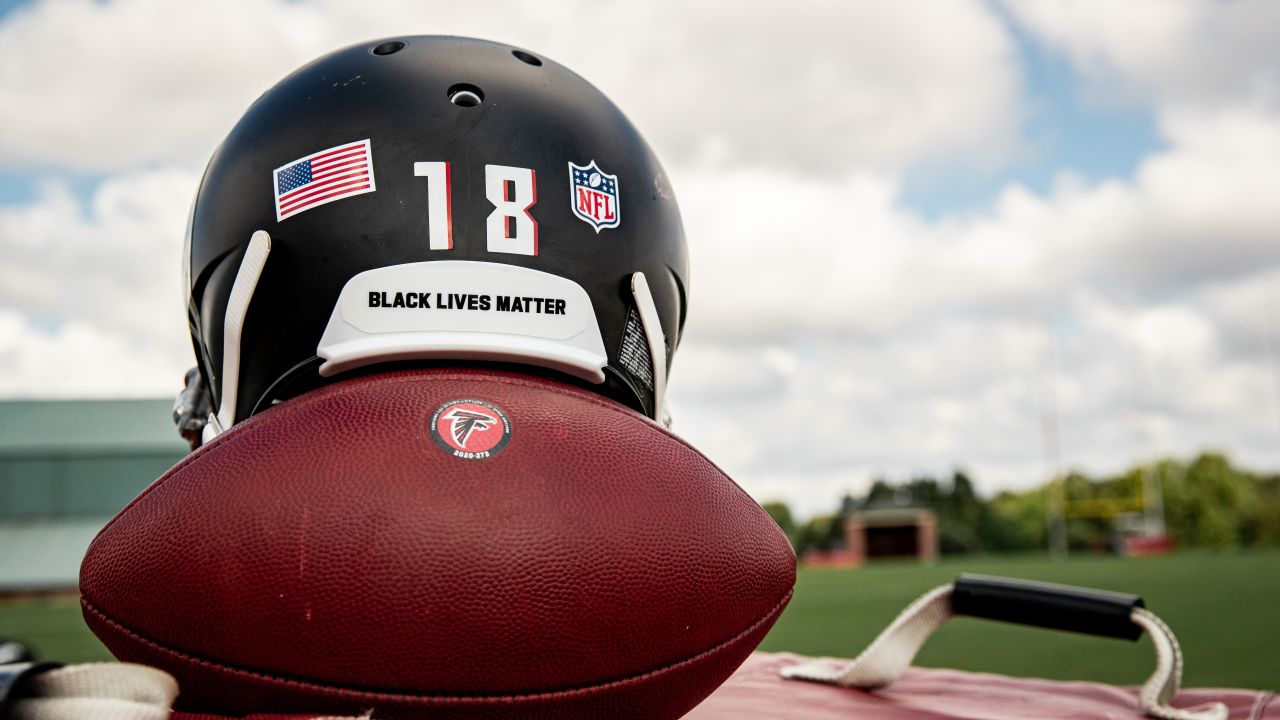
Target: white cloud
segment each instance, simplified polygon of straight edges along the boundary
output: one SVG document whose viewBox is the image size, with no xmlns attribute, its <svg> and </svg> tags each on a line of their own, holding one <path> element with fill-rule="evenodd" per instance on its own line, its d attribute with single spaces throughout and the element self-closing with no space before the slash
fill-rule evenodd
<svg viewBox="0 0 1280 720">
<path fill-rule="evenodd" d="M 963 462 L 986 489 L 1039 483 L 1050 471 L 1041 432 L 1050 382 L 1056 391 L 1064 463 L 1103 473 L 1160 453 L 1186 454 L 1204 448 L 1224 448 L 1243 461 L 1273 467 L 1280 459 L 1275 441 L 1280 337 L 1265 346 L 1267 308 L 1280 308 L 1280 215 L 1275 212 L 1274 188 L 1280 187 L 1280 115 L 1228 109 L 1179 126 L 1171 148 L 1144 159 L 1132 180 L 1088 183 L 1067 175 L 1044 197 L 1012 184 L 989 212 L 928 222 L 897 205 L 892 176 L 852 175 L 839 182 L 767 172 L 693 171 L 676 179 L 685 202 L 695 270 L 689 329 L 672 377 L 678 430 L 727 466 L 752 493 L 800 499 L 819 477 L 827 492 L 862 487 L 877 475 L 943 474 Z M 788 354 L 793 368 L 781 373 L 764 361 L 763 348 Z"/>
<path fill-rule="evenodd" d="M 53 164 L 74 169 L 119 170 L 176 160 L 194 165 L 206 158 L 250 101 L 296 63 L 299 52 L 309 52 L 304 30 L 275 3 L 255 2 L 250 13 L 242 15 L 229 3 L 180 4 L 157 2 L 104 3 L 91 0 L 66 0 L 37 3 L 14 11 L 0 28 L 0 123 L 7 129 L 0 141 L 0 158 L 11 164 Z M 265 23 L 248 21 L 255 15 Z"/>
<path fill-rule="evenodd" d="M 872 4 L 833 4 L 812 0 L 750 7 L 726 0 L 675 7 L 658 3 L 603 3 L 587 0 L 528 3 L 491 1 L 450 5 L 402 0 L 293 2 L 270 0 L 183 4 L 157 0 L 47 0 L 13 12 L 0 28 L 0 161 L 108 171 L 175 162 L 194 165 L 204 160 L 255 96 L 294 68 L 333 48 L 386 35 L 422 33 L 474 35 L 522 45 L 557 59 L 595 82 L 637 121 L 672 166 L 691 156 L 732 157 L 735 161 L 827 169 L 858 163 L 893 168 L 939 153 L 974 158 L 1001 155 L 1016 127 L 1020 107 L 1013 45 L 995 16 L 977 0 L 943 0 L 932 5 L 928 24 L 911 11 Z"/>
<path fill-rule="evenodd" d="M 1258 271 L 1232 282 L 1209 284 L 1199 295 L 1201 304 L 1212 319 L 1223 341 L 1223 348 L 1229 357 L 1267 355 L 1280 362 L 1280 267 L 1263 265 Z"/>
<path fill-rule="evenodd" d="M 1194 297 L 1158 305 L 1134 305 L 1089 290 L 1065 301 L 1067 322 L 1020 320 L 1006 316 L 967 320 L 940 312 L 937 321 L 865 342 L 847 338 L 797 340 L 789 347 L 799 366 L 787 374 L 768 374 L 757 343 L 689 339 L 690 353 L 678 355 L 672 388 L 677 430 L 714 459 L 758 499 L 786 498 L 809 512 L 831 511 L 840 492 L 861 491 L 874 477 L 944 476 L 959 466 L 969 469 L 983 490 L 1038 485 L 1051 471 L 1042 425 L 1055 420 L 1064 466 L 1107 473 L 1159 455 L 1181 455 L 1212 447 L 1225 450 L 1242 462 L 1270 468 L 1280 462 L 1277 446 L 1277 359 L 1258 352 L 1232 357 L 1223 353 L 1214 318 Z"/>
<path fill-rule="evenodd" d="M 651 29 L 629 35 L 636 46 L 613 37 L 570 65 L 591 70 L 600 57 L 610 58 L 599 81 L 658 143 L 670 166 L 705 152 L 733 158 L 739 164 L 828 170 L 852 167 L 897 168 L 928 157 L 956 155 L 977 163 L 984 157 L 1005 158 L 1021 112 L 1014 44 L 995 16 L 981 3 L 953 0 L 931 4 L 929 23 L 912 10 L 871 3 L 832 3 L 804 1 L 784 4 L 692 3 L 683 7 L 674 22 L 671 8 L 652 3 L 625 6 L 645 9 L 642 16 L 618 17 L 619 25 Z M 654 51 L 643 51 L 659 38 Z"/>
<path fill-rule="evenodd" d="M 1065 52 L 1088 81 L 1092 96 L 1105 101 L 1131 103 L 1142 101 L 1185 111 L 1221 108 L 1225 103 L 1276 107 L 1280 99 L 1280 46 L 1275 41 L 1275 28 L 1280 26 L 1280 6 L 1269 0 L 1129 0 L 1121 3 L 1104 0 L 1044 0 L 1037 2 L 1005 2 L 1005 7 L 1040 40 Z"/>
<path fill-rule="evenodd" d="M 675 177 L 683 203 L 695 268 L 691 324 L 709 337 L 767 338 L 818 332 L 860 333 L 876 339 L 937 314 L 986 313 L 1038 319 L 1059 309 L 1075 287 L 1092 286 L 1123 297 L 1153 301 L 1209 283 L 1239 277 L 1280 262 L 1280 213 L 1276 212 L 1275 188 L 1280 187 L 1280 115 L 1233 112 L 1198 123 L 1185 123 L 1174 136 L 1178 144 L 1143 161 L 1131 182 L 1110 180 L 1091 185 L 1065 175 L 1046 197 L 1014 184 L 1005 189 L 991 212 L 929 223 L 897 204 L 897 186 L 892 177 L 857 173 L 838 181 L 766 170 L 698 169 Z"/>
<path fill-rule="evenodd" d="M 92 391 L 96 396 L 113 392 L 166 394 L 180 381 L 182 369 L 191 364 L 179 278 L 181 246 L 186 213 L 197 179 L 192 173 L 162 170 L 115 177 L 99 185 L 87 208 L 63 184 L 46 184 L 37 200 L 27 206 L 0 207 L 0 309 L 8 315 L 0 337 L 0 374 L 8 378 L 2 392 L 61 395 Z M 167 372 L 149 372 L 161 362 Z"/>
<path fill-rule="evenodd" d="M 756 343 L 707 343 L 718 350 L 708 353 L 696 337 L 690 337 L 690 356 L 680 355 L 672 388 L 677 430 L 719 462 L 759 499 L 768 499 L 772 492 L 794 501 L 813 491 L 814 478 L 824 478 L 823 502 L 831 509 L 836 488 L 859 489 L 876 476 L 948 472 L 958 463 L 974 464 L 985 484 L 1025 484 L 1036 478 L 1023 475 L 1041 461 L 1035 404 L 1036 374 L 1043 362 L 1047 330 L 1034 324 L 1009 321 L 967 322 L 948 317 L 934 324 L 896 333 L 871 343 L 841 337 L 795 342 L 789 351 L 796 365 L 764 386 L 745 383 L 736 397 L 718 389 L 707 395 L 703 378 L 727 376 L 736 379 L 765 361 Z"/>
<path fill-rule="evenodd" d="M 34 397 L 77 398 L 173 397 L 181 389 L 183 369 L 190 365 L 190 351 L 177 344 L 139 342 L 127 333 L 105 331 L 99 327 L 79 321 L 64 322 L 54 329 L 36 326 L 20 312 L 0 306 L 0 396 L 8 398 Z"/>
</svg>

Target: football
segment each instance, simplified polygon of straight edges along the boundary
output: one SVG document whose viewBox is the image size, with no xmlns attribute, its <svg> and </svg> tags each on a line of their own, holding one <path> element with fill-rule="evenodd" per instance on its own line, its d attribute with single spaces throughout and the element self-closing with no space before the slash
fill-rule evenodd
<svg viewBox="0 0 1280 720">
<path fill-rule="evenodd" d="M 372 710 L 375 718 L 680 717 L 715 689 L 753 650 L 791 599 L 796 561 L 787 539 L 764 511 L 724 473 L 687 443 L 641 415 L 584 389 L 558 381 L 492 370 L 421 368 L 360 376 L 323 387 L 255 415 L 188 456 L 135 499 L 98 533 L 83 561 L 80 580 L 83 613 L 91 629 L 119 659 L 161 667 L 180 681 L 179 709 L 228 714 L 310 712 L 357 714 Z"/>
</svg>

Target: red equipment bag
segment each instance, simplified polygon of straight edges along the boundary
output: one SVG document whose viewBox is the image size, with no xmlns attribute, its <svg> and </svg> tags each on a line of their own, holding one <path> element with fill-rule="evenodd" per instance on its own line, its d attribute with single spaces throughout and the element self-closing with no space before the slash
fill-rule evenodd
<svg viewBox="0 0 1280 720">
<path fill-rule="evenodd" d="M 718 690 L 686 716 L 686 720 L 1024 720 L 1035 718 L 1089 720 L 1141 720 L 1147 717 L 1138 706 L 1139 689 L 1088 682 L 1063 682 L 937 669 L 909 668 L 889 687 L 875 692 L 783 679 L 783 669 L 808 664 L 812 659 L 790 654 L 756 653 Z M 1269 691 L 1231 690 L 1183 690 L 1171 703 L 1177 708 L 1190 708 L 1217 702 L 1225 706 L 1229 720 L 1280 720 L 1280 706 Z"/>
<path fill-rule="evenodd" d="M 1138 706 L 1139 689 L 1086 682 L 1062 682 L 938 669 L 908 668 L 890 687 L 874 692 L 785 679 L 782 670 L 810 663 L 813 659 L 786 653 L 754 653 L 724 685 L 686 716 L 686 720 L 1022 720 L 1038 718 L 1090 720 L 1141 720 L 1146 717 Z M 1175 708 L 1190 708 L 1216 703 L 1225 706 L 1228 720 L 1280 720 L 1280 705 L 1269 691 L 1231 690 L 1184 690 L 1171 703 Z M 314 716 L 252 715 L 243 720 L 313 720 Z M 170 720 L 229 720 L 221 717 L 174 712 Z"/>
</svg>

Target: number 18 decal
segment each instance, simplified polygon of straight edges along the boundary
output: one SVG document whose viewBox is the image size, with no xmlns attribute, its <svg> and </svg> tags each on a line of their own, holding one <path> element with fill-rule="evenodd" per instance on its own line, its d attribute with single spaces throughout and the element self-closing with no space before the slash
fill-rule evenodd
<svg viewBox="0 0 1280 720">
<path fill-rule="evenodd" d="M 491 252 L 528 255 L 538 255 L 537 222 L 528 211 L 537 203 L 536 176 L 532 169 L 498 165 L 485 165 L 485 196 L 495 207 L 486 220 L 487 249 Z M 428 245 L 431 250 L 452 250 L 451 172 L 449 162 L 414 162 L 414 175 L 427 178 L 428 185 Z"/>
</svg>

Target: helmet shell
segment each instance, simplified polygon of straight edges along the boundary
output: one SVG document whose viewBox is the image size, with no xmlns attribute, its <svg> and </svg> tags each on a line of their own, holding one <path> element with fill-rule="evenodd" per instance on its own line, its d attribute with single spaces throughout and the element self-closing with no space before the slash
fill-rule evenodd
<svg viewBox="0 0 1280 720">
<path fill-rule="evenodd" d="M 333 52 L 299 69 L 262 95 L 248 110 L 214 154 L 203 177 L 192 212 L 187 249 L 188 311 L 198 365 L 217 407 L 221 405 L 226 362 L 224 330 L 232 287 L 254 232 L 270 235 L 270 254 L 253 289 L 240 332 L 234 418 L 237 422 L 277 401 L 327 382 L 316 351 L 345 286 L 357 274 L 379 268 L 444 260 L 505 264 L 566 278 L 586 291 L 607 357 L 596 390 L 650 415 L 657 404 L 652 385 L 623 356 L 629 315 L 634 315 L 631 275 L 643 271 L 652 294 L 669 360 L 679 341 L 686 312 L 688 259 L 678 207 L 664 170 L 644 139 L 618 108 L 591 84 L 557 63 L 507 45 L 459 37 L 415 36 L 372 41 Z M 367 139 L 375 188 L 277 219 L 278 170 L 324 150 Z M 525 210 L 536 225 L 536 254 L 490 251 L 494 203 L 486 193 L 486 166 L 530 169 L 537 199 Z M 597 227 L 575 212 L 571 167 L 592 164 L 616 179 L 617 225 Z M 451 248 L 432 249 L 428 209 L 432 184 L 415 173 L 415 162 L 447 162 Z"/>
</svg>

